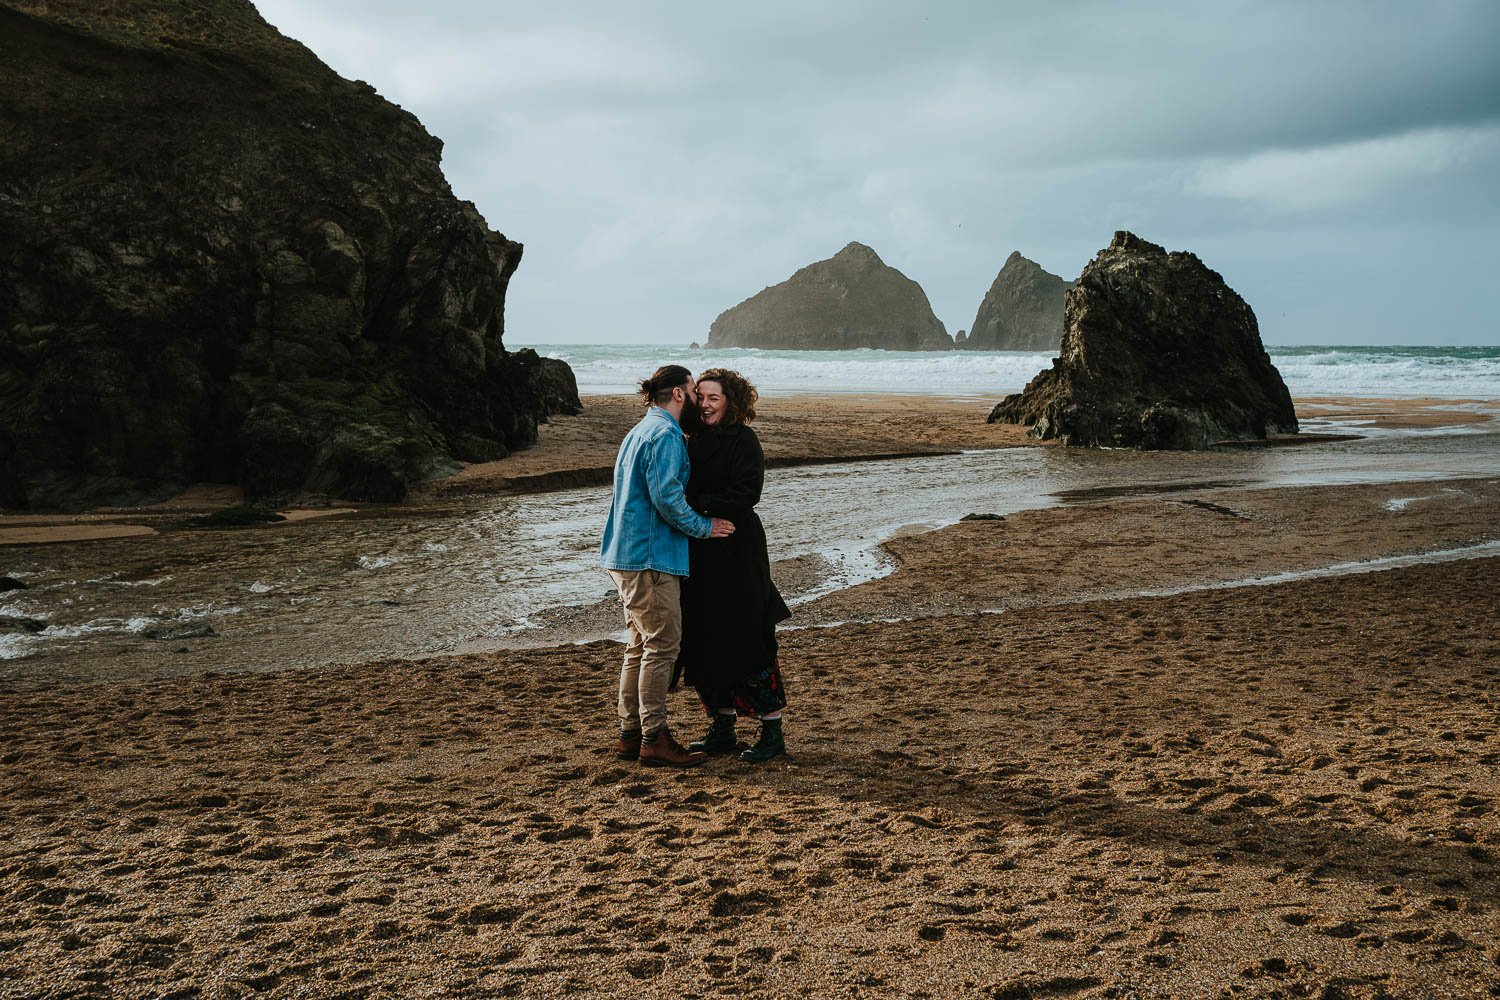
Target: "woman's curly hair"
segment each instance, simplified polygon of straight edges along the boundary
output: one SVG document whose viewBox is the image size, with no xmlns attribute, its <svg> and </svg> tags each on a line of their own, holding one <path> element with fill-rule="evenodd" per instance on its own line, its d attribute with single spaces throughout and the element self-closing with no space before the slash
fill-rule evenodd
<svg viewBox="0 0 1500 1000">
<path fill-rule="evenodd" d="M 755 405 L 759 397 L 758 392 L 752 384 L 736 371 L 722 368 L 712 368 L 698 375 L 698 382 L 711 381 L 717 382 L 722 388 L 726 403 L 725 411 L 720 422 L 725 425 L 745 424 L 754 420 L 756 415 Z"/>
</svg>

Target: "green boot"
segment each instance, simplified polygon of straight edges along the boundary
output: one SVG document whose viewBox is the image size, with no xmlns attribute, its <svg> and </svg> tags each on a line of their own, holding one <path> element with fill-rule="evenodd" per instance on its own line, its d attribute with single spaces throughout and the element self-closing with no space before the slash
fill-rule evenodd
<svg viewBox="0 0 1500 1000">
<path fill-rule="evenodd" d="M 782 729 L 782 719 L 762 720 L 761 735 L 756 745 L 740 753 L 740 759 L 752 763 L 764 763 L 785 752 L 785 746 Z"/>
<path fill-rule="evenodd" d="M 737 746 L 735 731 L 736 716 L 716 713 L 707 732 L 704 737 L 690 744 L 688 748 L 690 752 L 700 752 L 715 755 L 732 752 Z"/>
</svg>

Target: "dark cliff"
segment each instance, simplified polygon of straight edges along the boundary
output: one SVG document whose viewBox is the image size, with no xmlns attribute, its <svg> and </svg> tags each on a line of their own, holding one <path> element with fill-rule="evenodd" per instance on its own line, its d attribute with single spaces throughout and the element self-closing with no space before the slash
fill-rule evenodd
<svg viewBox="0 0 1500 1000">
<path fill-rule="evenodd" d="M 1076 284 L 1050 273 L 1017 252 L 1011 252 L 980 305 L 967 340 L 960 345 L 966 349 L 989 350 L 1056 351 L 1061 340 L 1065 292 Z"/>
<path fill-rule="evenodd" d="M 842 350 L 868 348 L 895 350 L 948 350 L 954 346 L 942 323 L 936 318 L 920 285 L 883 262 L 871 247 L 851 242 L 833 257 L 802 268 L 786 281 L 770 287 L 720 314 L 710 328 L 707 346 L 807 350 Z"/>
<path fill-rule="evenodd" d="M 160 499 L 192 481 L 238 482 L 253 496 L 315 491 L 356 499 L 399 499 L 411 484 L 471 461 L 494 459 L 534 442 L 539 419 L 579 405 L 567 366 L 502 346 L 504 297 L 523 247 L 490 230 L 472 204 L 455 199 L 439 167 L 441 145 L 413 116 L 379 97 L 367 84 L 342 79 L 302 46 L 278 34 L 246 0 L 0 1 L 0 506 L 66 507 Z"/>
<path fill-rule="evenodd" d="M 1192 253 L 1170 252 L 1125 232 L 1116 232 L 1113 241 L 1086 266 L 1075 288 L 1067 293 L 1060 356 L 1020 392 L 996 405 L 989 421 L 1030 425 L 1032 435 L 1073 445 L 1169 449 L 1202 449 L 1227 439 L 1266 438 L 1268 434 L 1297 432 L 1298 426 L 1290 395 L 1261 343 L 1256 319 L 1250 306 Z"/>
</svg>

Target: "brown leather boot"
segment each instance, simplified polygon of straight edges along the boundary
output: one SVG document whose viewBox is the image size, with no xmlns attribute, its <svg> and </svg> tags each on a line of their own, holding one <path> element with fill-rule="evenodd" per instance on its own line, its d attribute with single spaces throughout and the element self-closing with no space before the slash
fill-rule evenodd
<svg viewBox="0 0 1500 1000">
<path fill-rule="evenodd" d="M 708 754 L 690 752 L 675 741 L 667 728 L 664 727 L 648 737 L 643 737 L 640 745 L 639 756 L 640 763 L 647 766 L 665 766 L 683 768 L 693 767 L 703 764 L 708 758 Z"/>
<path fill-rule="evenodd" d="M 629 733 L 622 732 L 619 738 L 617 748 L 617 758 L 626 761 L 634 761 L 639 758 L 641 747 L 641 732 L 637 730 Z"/>
</svg>

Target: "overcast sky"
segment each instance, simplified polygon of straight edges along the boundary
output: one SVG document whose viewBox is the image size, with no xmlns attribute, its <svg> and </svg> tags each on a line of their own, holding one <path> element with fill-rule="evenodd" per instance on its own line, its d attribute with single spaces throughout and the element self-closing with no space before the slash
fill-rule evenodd
<svg viewBox="0 0 1500 1000">
<path fill-rule="evenodd" d="M 858 239 L 921 285 L 950 333 L 967 328 L 998 269 L 1012 249 L 1071 279 L 1119 228 L 1200 257 L 1253 305 L 1266 343 L 1500 344 L 1500 3 L 1494 0 L 1078 2 L 619 2 L 495 3 L 490 0 L 255 0 L 264 17 L 347 77 L 366 80 L 445 142 L 444 168 L 457 195 L 475 202 L 491 226 L 527 247 L 507 301 L 507 346 L 569 342 L 683 343 L 703 339 L 717 313 Z"/>
</svg>

